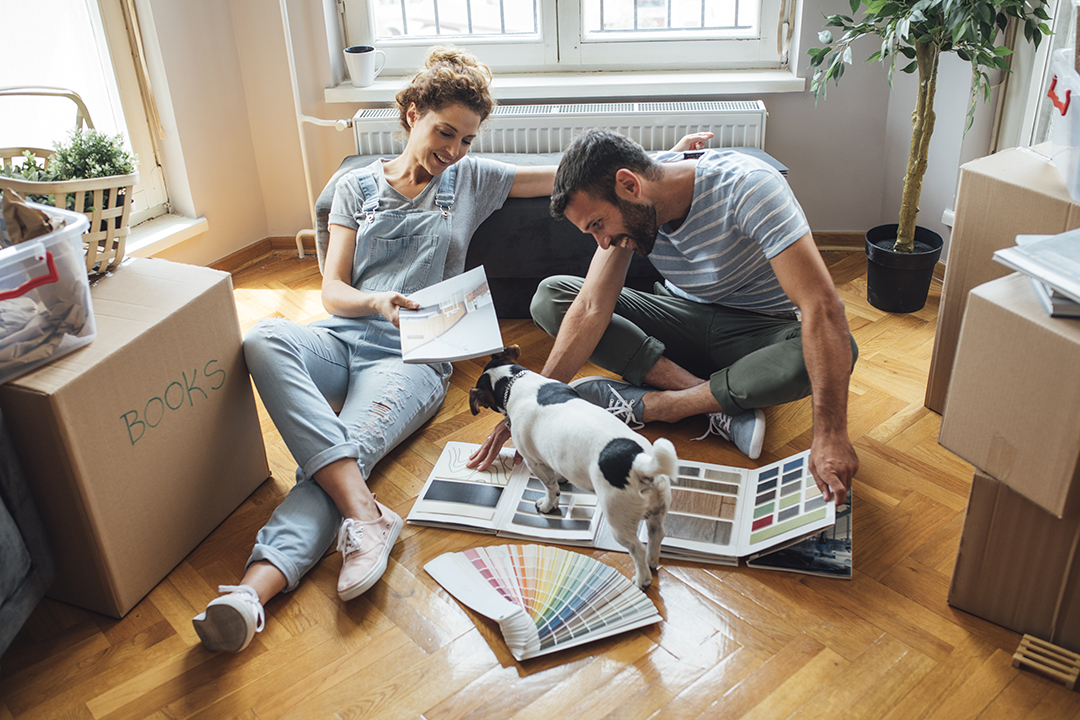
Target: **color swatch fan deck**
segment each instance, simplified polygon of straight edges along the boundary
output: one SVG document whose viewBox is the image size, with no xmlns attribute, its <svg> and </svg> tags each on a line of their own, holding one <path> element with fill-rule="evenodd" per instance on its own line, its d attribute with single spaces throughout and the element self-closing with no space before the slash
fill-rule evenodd
<svg viewBox="0 0 1080 720">
<path fill-rule="evenodd" d="M 651 600 L 624 575 L 594 558 L 560 548 L 536 545 L 507 545 L 478 548 L 442 555 L 425 564 L 425 570 L 454 597 L 475 611 L 498 622 L 505 641 L 512 654 L 518 661 L 546 654 L 656 623 L 662 619 Z"/>
</svg>

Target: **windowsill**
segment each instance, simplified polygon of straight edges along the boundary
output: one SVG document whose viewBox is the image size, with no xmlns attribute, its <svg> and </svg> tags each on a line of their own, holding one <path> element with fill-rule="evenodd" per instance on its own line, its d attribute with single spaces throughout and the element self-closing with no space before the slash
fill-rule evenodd
<svg viewBox="0 0 1080 720">
<path fill-rule="evenodd" d="M 805 79 L 787 70 L 744 70 L 738 71 L 624 72 L 588 72 L 557 74 L 496 75 L 492 84 L 493 93 L 499 101 L 531 101 L 546 102 L 561 99 L 668 98 L 796 92 L 805 91 Z M 348 82 L 323 89 L 327 103 L 389 103 L 406 82 L 407 77 L 380 77 L 373 85 L 359 88 Z"/>
<path fill-rule="evenodd" d="M 167 214 L 141 223 L 132 228 L 125 245 L 125 253 L 130 256 L 143 257 L 151 257 L 156 253 L 208 231 L 208 221 L 204 218 L 190 218 L 174 214 Z"/>
</svg>

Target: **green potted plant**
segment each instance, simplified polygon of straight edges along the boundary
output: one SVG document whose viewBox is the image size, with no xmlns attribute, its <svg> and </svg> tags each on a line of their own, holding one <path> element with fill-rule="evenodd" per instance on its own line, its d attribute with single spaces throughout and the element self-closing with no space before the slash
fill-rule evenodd
<svg viewBox="0 0 1080 720">
<path fill-rule="evenodd" d="M 137 158 L 124 148 L 122 135 L 109 136 L 92 128 L 76 128 L 65 143 L 55 143 L 52 151 L 30 148 L 0 149 L 0 189 L 13 189 L 33 201 L 84 213 L 90 221 L 89 230 L 83 235 L 88 273 L 101 273 L 118 264 L 124 257 L 126 239 L 130 231 L 129 225 L 133 188 L 139 177 L 136 168 Z"/>
<path fill-rule="evenodd" d="M 852 15 L 829 15 L 819 39 L 823 46 L 809 48 L 810 64 L 814 69 L 811 90 L 816 100 L 825 98 L 828 81 L 838 84 L 846 65 L 852 63 L 852 43 L 871 35 L 881 39 L 880 49 L 869 56 L 866 61 L 887 64 L 890 85 L 898 59 L 903 73 L 918 73 L 918 95 L 912 117 L 913 130 L 898 223 L 873 228 L 865 234 L 868 262 L 868 300 L 877 308 L 892 312 L 913 312 L 923 307 L 943 242 L 939 234 L 915 224 L 935 119 L 933 108 L 940 54 L 952 51 L 972 66 L 972 82 L 965 131 L 970 128 L 979 97 L 988 99 L 992 87 L 988 71 L 1010 70 L 1007 58 L 1013 51 L 998 42 L 1009 21 L 1023 23 L 1023 36 L 1037 47 L 1044 35 L 1050 34 L 1044 0 L 849 0 Z M 842 34 L 837 38 L 829 28 L 838 28 Z M 853 17 L 862 7 L 862 16 L 857 20 Z"/>
</svg>

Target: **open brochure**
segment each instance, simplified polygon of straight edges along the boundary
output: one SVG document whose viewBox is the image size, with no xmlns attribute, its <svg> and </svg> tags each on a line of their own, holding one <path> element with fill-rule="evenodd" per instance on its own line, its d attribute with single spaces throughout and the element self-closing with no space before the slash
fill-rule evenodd
<svg viewBox="0 0 1080 720">
<path fill-rule="evenodd" d="M 1040 281 L 1053 290 L 1074 302 L 1080 303 L 1080 229 L 1071 231 L 1034 240 L 1026 241 L 1024 236 L 1017 236 L 1018 245 L 997 250 L 993 254 L 994 260 L 1012 269 L 1026 274 Z"/>
<path fill-rule="evenodd" d="M 488 355 L 501 351 L 503 346 L 498 320 L 484 268 L 480 266 L 462 274 L 413 293 L 408 297 L 421 305 L 417 310 L 400 309 L 399 317 L 403 359 L 407 363 L 449 362 Z"/>
<path fill-rule="evenodd" d="M 822 531 L 836 522 L 835 503 L 825 501 L 807 468 L 809 450 L 757 469 L 745 469 L 679 459 L 679 476 L 672 479 L 672 502 L 665 522 L 666 536 L 661 547 L 663 557 L 737 566 L 739 559 L 786 545 Z M 507 448 L 484 473 L 465 467 L 476 445 L 448 442 L 407 518 L 409 523 L 492 533 L 505 537 L 622 551 L 603 518 L 595 494 L 568 483 L 562 486 L 559 509 L 548 514 L 538 512 L 534 502 L 544 494 L 542 483 L 532 476 L 524 462 L 514 466 L 514 450 Z"/>
</svg>

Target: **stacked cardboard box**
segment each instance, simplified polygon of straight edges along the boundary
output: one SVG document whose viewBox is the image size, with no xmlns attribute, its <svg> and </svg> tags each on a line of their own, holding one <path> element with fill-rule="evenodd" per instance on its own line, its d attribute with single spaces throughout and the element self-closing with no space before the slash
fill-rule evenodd
<svg viewBox="0 0 1080 720">
<path fill-rule="evenodd" d="M 48 596 L 115 617 L 124 616 L 269 475 L 253 393 L 245 365 L 230 275 L 216 270 L 142 258 L 130 261 L 93 285 L 91 293 L 99 333 L 91 344 L 0 387 L 0 402 L 57 559 L 58 574 Z"/>
<path fill-rule="evenodd" d="M 1080 205 L 1073 201 L 1057 168 L 1049 161 L 1050 147 L 1046 145 L 1030 149 L 1010 149 L 966 164 L 962 167 L 958 189 L 954 228 L 951 235 L 931 366 L 924 403 L 931 410 L 942 414 L 954 372 L 954 358 L 969 291 L 979 285 L 1008 274 L 1009 269 L 992 260 L 992 251 L 1014 245 L 1017 234 L 1055 234 L 1080 227 Z"/>
<path fill-rule="evenodd" d="M 1080 365 L 1080 320 L 1048 317 L 1026 276 L 1015 274 L 978 286 L 969 295 L 956 354 L 954 370 L 940 432 L 941 444 L 977 467 L 948 602 L 952 605 L 1019 632 L 1027 633 L 1080 652 L 1080 556 L 1076 552 L 1080 538 L 1080 389 L 1075 374 Z"/>
</svg>

